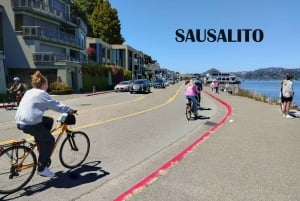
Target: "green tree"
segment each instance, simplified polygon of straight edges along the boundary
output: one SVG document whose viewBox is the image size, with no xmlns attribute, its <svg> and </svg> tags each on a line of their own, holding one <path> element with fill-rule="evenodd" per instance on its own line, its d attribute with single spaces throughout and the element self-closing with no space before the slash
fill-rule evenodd
<svg viewBox="0 0 300 201">
<path fill-rule="evenodd" d="M 104 41 L 110 44 L 121 44 L 125 41 L 121 34 L 121 27 L 120 22 L 118 18 L 118 13 L 116 9 L 111 8 L 111 6 L 108 0 L 98 0 L 97 4 L 92 14 L 89 19 L 93 35 L 93 37 L 97 38 L 101 38 Z"/>
<path fill-rule="evenodd" d="M 93 35 L 90 23 L 89 24 L 89 19 L 93 12 L 95 7 L 96 7 L 98 0 L 72 0 L 71 3 L 71 16 L 74 17 L 80 17 L 86 24 L 88 28 L 88 32 L 87 34 L 88 36 L 92 36 Z"/>
</svg>

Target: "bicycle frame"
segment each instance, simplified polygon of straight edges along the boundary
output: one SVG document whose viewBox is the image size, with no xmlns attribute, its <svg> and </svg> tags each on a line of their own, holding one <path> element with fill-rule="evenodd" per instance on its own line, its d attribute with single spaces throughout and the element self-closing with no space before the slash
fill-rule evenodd
<svg viewBox="0 0 300 201">
<path fill-rule="evenodd" d="M 12 162 L 11 167 L 15 167 L 15 170 L 18 171 L 18 172 L 28 168 L 33 168 L 31 167 L 36 166 L 39 164 L 29 163 L 31 164 L 26 164 L 24 165 L 23 163 L 24 161 L 31 152 L 33 152 L 36 146 L 39 152 L 39 148 L 37 143 L 29 143 L 29 145 L 24 145 L 27 142 L 24 138 L 23 140 L 15 142 L 13 142 L 9 145 L 6 146 L 14 146 L 23 145 L 27 147 L 28 147 L 30 151 L 24 153 L 24 156 L 20 157 L 19 156 L 18 152 L 17 154 L 17 158 L 15 162 L 12 160 L 11 160 Z M 67 125 L 66 124 L 62 124 L 58 126 L 50 131 L 52 133 L 54 133 L 56 130 L 61 129 L 61 130 L 58 134 L 57 139 L 56 137 L 55 143 L 51 152 L 51 156 L 52 155 L 59 141 L 64 133 L 66 133 L 70 132 Z M 21 162 L 19 162 L 19 159 L 21 159 Z M 23 164 L 20 166 L 17 164 L 19 164 Z"/>
<path fill-rule="evenodd" d="M 24 157 L 23 155 L 21 158 L 19 157 L 19 153 L 17 153 L 17 157 L 16 162 L 12 164 L 12 167 L 17 167 L 14 169 L 18 171 L 18 172 L 26 169 L 29 168 L 36 166 L 38 165 L 33 163 L 27 164 L 23 164 L 23 163 L 24 161 L 31 152 L 33 152 L 35 147 L 36 147 L 36 144 L 34 144 L 30 143 L 29 146 L 26 146 L 31 150 L 29 151 L 24 153 Z M 19 159 L 21 159 L 23 160 L 19 163 Z M 20 166 L 17 164 L 22 164 L 21 166 Z M 26 141 L 23 143 L 24 144 Z M 21 145 L 20 143 L 19 145 Z"/>
<path fill-rule="evenodd" d="M 57 146 L 57 145 L 61 138 L 64 133 L 72 132 L 68 129 L 68 125 L 66 124 L 61 124 L 55 128 L 51 130 L 51 133 L 54 133 L 56 130 L 61 129 L 61 131 L 59 132 L 54 144 L 53 148 L 51 152 L 51 157 L 53 153 Z"/>
</svg>

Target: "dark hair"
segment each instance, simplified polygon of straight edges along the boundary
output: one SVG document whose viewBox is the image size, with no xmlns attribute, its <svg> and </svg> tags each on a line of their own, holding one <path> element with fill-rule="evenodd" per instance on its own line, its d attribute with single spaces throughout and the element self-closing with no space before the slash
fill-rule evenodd
<svg viewBox="0 0 300 201">
<path fill-rule="evenodd" d="M 292 74 L 288 74 L 286 77 L 287 80 L 289 80 L 293 78 L 293 75 Z"/>
<path fill-rule="evenodd" d="M 46 77 L 42 75 L 40 71 L 36 71 L 31 77 L 31 81 L 32 87 L 37 88 L 39 88 L 40 89 L 43 84 L 47 82 L 47 78 Z"/>
</svg>

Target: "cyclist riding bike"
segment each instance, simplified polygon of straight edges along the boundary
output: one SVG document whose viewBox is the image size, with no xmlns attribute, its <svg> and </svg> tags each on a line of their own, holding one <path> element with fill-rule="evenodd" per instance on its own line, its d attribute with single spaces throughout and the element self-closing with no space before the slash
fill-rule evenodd
<svg viewBox="0 0 300 201">
<path fill-rule="evenodd" d="M 190 80 L 186 85 L 185 91 L 185 95 L 187 99 L 190 99 L 193 103 L 193 112 L 195 117 L 197 118 L 198 116 L 198 102 L 196 96 L 198 92 L 199 92 L 197 87 L 193 82 L 193 80 Z"/>
<path fill-rule="evenodd" d="M 20 78 L 18 77 L 14 77 L 14 81 L 13 85 L 9 88 L 7 89 L 9 93 L 13 94 L 15 96 L 17 103 L 18 106 L 23 96 L 25 90 L 23 85 L 20 81 Z"/>
<path fill-rule="evenodd" d="M 62 113 L 76 113 L 76 110 L 57 101 L 53 99 L 47 92 L 48 86 L 48 82 L 47 78 L 42 75 L 40 71 L 36 71 L 31 77 L 31 83 L 33 88 L 27 91 L 21 101 L 17 111 L 15 117 L 17 128 L 21 130 L 25 133 L 34 136 L 36 142 L 39 146 L 38 169 L 37 174 L 41 176 L 50 177 L 54 177 L 55 173 L 48 169 L 48 165 L 50 161 L 51 152 L 55 143 L 55 139 L 50 132 L 52 128 L 54 122 L 53 118 L 44 116 L 43 115 L 46 110 L 49 109 Z"/>
</svg>

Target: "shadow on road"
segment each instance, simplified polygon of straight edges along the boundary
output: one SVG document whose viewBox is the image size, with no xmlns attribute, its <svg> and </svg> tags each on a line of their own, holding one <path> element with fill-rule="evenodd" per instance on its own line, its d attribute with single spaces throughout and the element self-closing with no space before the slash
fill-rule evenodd
<svg viewBox="0 0 300 201">
<path fill-rule="evenodd" d="M 93 182 L 106 176 L 110 174 L 110 173 L 104 170 L 100 167 L 97 166 L 100 164 L 100 161 L 96 161 L 94 162 L 90 162 L 82 165 L 74 169 L 69 170 L 65 172 L 60 171 L 56 172 L 56 176 L 44 182 L 26 187 L 20 191 L 24 191 L 21 194 L 17 195 L 18 191 L 13 198 L 13 195 L 15 194 L 7 195 L 0 197 L 0 200 L 4 200 L 8 201 L 9 200 L 13 200 L 19 197 L 28 196 L 44 191 L 50 188 L 70 188 L 84 184 Z"/>
<path fill-rule="evenodd" d="M 210 108 L 200 107 L 197 109 L 202 110 L 213 110 Z"/>
</svg>

